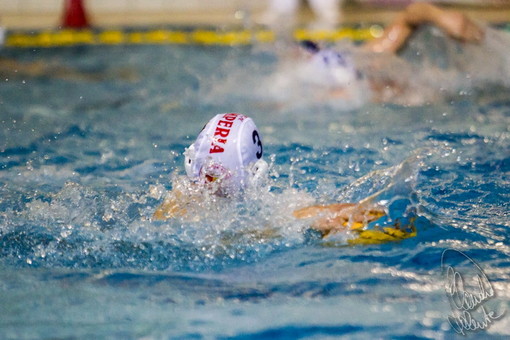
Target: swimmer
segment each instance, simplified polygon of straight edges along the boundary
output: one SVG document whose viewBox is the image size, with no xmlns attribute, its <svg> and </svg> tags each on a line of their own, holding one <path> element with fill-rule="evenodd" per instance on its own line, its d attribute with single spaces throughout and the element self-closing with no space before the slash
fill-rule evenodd
<svg viewBox="0 0 510 340">
<path fill-rule="evenodd" d="M 277 73 L 271 81 L 276 93 L 285 92 L 295 94 L 301 91 L 307 94 L 306 98 L 310 98 L 317 102 L 333 99 L 343 99 L 358 106 L 368 100 L 374 102 L 390 102 L 411 105 L 420 105 L 427 101 L 434 99 L 437 94 L 433 87 L 426 83 L 427 79 L 418 79 L 418 74 L 423 71 L 410 63 L 406 63 L 403 59 L 389 56 L 397 54 L 403 48 L 413 32 L 421 26 L 427 24 L 438 27 L 450 37 L 462 42 L 478 44 L 484 39 L 484 29 L 459 11 L 445 10 L 431 4 L 419 2 L 410 5 L 396 17 L 379 38 L 370 41 L 359 48 L 354 46 L 341 49 L 325 48 L 312 41 L 306 40 L 301 42 L 301 61 L 283 64 L 283 72 Z"/>
<path fill-rule="evenodd" d="M 185 161 L 186 177 L 180 181 L 175 181 L 173 189 L 153 214 L 153 220 L 164 220 L 176 218 L 191 220 L 199 218 L 208 197 L 214 197 L 214 202 L 221 198 L 234 199 L 246 189 L 257 186 L 267 174 L 268 164 L 262 159 L 263 153 L 262 139 L 252 118 L 236 113 L 222 113 L 212 118 L 205 126 L 194 143 L 184 151 Z M 311 229 L 320 233 L 323 238 L 346 231 L 363 231 L 371 223 L 386 215 L 385 207 L 375 203 L 369 198 L 357 203 L 338 203 L 327 205 L 313 205 L 295 210 L 292 214 L 294 218 L 311 220 Z M 259 235 L 264 237 L 275 235 L 273 227 L 247 232 L 254 236 Z M 378 240 L 395 240 L 386 233 L 378 233 Z M 365 237 L 363 243 L 368 239 L 373 244 L 373 231 L 365 231 L 370 233 L 371 238 Z M 358 243 L 363 238 L 357 237 Z M 396 230 L 393 225 L 392 230 Z"/>
<path fill-rule="evenodd" d="M 263 146 L 261 136 L 253 120 L 247 116 L 237 113 L 223 113 L 215 116 L 203 128 L 195 142 L 184 151 L 185 161 L 186 179 L 178 183 L 154 214 L 154 219 L 160 220 L 191 215 L 196 202 L 204 194 L 211 194 L 220 197 L 232 197 L 253 186 L 263 179 L 268 167 L 267 163 L 263 159 Z"/>
</svg>

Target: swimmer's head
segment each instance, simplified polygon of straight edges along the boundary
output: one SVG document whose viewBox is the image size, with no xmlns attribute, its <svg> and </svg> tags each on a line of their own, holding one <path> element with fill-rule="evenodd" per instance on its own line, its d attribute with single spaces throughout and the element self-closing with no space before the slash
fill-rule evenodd
<svg viewBox="0 0 510 340">
<path fill-rule="evenodd" d="M 308 80 L 313 83 L 319 83 L 325 85 L 337 87 L 342 87 L 350 85 L 361 77 L 354 64 L 349 54 L 336 51 L 329 49 L 321 49 L 316 42 L 308 40 L 300 41 L 300 46 L 306 51 L 312 54 L 306 69 L 307 75 L 310 79 Z"/>
<path fill-rule="evenodd" d="M 223 113 L 215 116 L 204 127 L 195 141 L 185 152 L 185 167 L 187 175 L 192 181 L 202 184 L 212 184 L 220 194 L 229 194 L 254 184 L 263 176 L 267 169 L 267 164 L 262 160 L 263 152 L 262 140 L 255 124 L 251 118 L 238 113 Z"/>
</svg>

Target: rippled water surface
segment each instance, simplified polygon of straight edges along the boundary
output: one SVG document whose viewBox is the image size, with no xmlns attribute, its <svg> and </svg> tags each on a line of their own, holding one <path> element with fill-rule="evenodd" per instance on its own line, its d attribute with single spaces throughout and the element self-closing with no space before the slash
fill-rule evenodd
<svg viewBox="0 0 510 340">
<path fill-rule="evenodd" d="M 261 95 L 278 60 L 268 47 L 146 46 L 92 46 L 57 49 L 4 50 L 2 55 L 26 63 L 40 61 L 56 66 L 53 72 L 32 77 L 20 71 L 3 77 L 0 94 L 0 332 L 5 339 L 99 339 L 238 338 L 242 339 L 349 338 L 463 338 L 447 319 L 455 309 L 444 290 L 450 279 L 444 275 L 443 252 L 448 249 L 460 251 L 447 259 L 466 281 L 484 273 L 490 282 L 483 307 L 498 314 L 510 308 L 509 282 L 510 100 L 507 89 L 497 86 L 451 94 L 439 101 L 415 107 L 367 102 L 355 108 L 303 101 L 279 102 Z M 179 176 L 184 174 L 182 153 L 210 117 L 219 112 L 241 112 L 253 117 L 263 137 L 270 173 L 269 183 L 238 201 L 220 200 L 202 209 L 199 220 L 152 221 L 151 216 Z M 307 222 L 293 219 L 292 208 L 316 202 L 356 201 L 374 194 L 386 203 L 395 217 L 410 207 L 416 216 L 417 237 L 374 245 L 349 245 L 350 234 L 340 235 L 326 243 L 309 230 Z M 509 335 L 509 318 L 506 314 L 473 335 L 501 339 Z M 260 235 L 253 231 L 272 228 L 272 235 Z M 470 311 L 480 320 L 481 305 Z"/>
</svg>

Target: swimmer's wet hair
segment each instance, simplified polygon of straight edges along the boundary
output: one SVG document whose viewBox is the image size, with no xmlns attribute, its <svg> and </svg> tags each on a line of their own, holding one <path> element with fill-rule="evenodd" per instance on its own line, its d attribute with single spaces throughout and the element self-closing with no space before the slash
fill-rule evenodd
<svg viewBox="0 0 510 340">
<path fill-rule="evenodd" d="M 318 44 L 310 40 L 303 40 L 299 43 L 301 47 L 302 47 L 308 51 L 314 53 L 316 53 L 320 51 Z"/>
</svg>

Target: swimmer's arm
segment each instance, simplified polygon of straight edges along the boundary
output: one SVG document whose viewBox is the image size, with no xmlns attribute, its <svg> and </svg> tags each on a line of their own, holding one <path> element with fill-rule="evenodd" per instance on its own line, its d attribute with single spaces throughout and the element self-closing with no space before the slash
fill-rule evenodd
<svg viewBox="0 0 510 340">
<path fill-rule="evenodd" d="M 444 10 L 429 3 L 422 2 L 418 2 L 410 5 L 402 12 L 398 14 L 394 21 L 386 28 L 382 36 L 373 40 L 365 46 L 373 52 L 387 52 L 396 53 L 405 43 L 413 31 L 421 25 L 427 23 L 435 25 L 441 29 L 451 37 L 462 41 L 471 42 L 480 42 L 483 38 L 484 33 L 482 28 L 465 15 L 457 11 L 449 10 Z"/>
<path fill-rule="evenodd" d="M 372 40 L 365 44 L 365 48 L 372 52 L 379 53 L 387 52 L 392 53 L 396 53 L 405 43 L 413 31 L 412 27 L 407 24 L 403 13 L 399 13 L 392 23 L 385 29 L 381 37 L 376 38 Z"/>
<path fill-rule="evenodd" d="M 326 213 L 331 213 L 340 212 L 346 208 L 356 206 L 356 204 L 352 203 L 335 203 L 337 204 L 321 205 L 316 205 L 310 206 L 296 210 L 293 213 L 294 217 L 301 219 L 306 218 L 315 217 L 321 214 Z"/>
<path fill-rule="evenodd" d="M 297 218 L 316 218 L 311 227 L 320 232 L 324 237 L 332 233 L 349 229 L 359 229 L 385 215 L 385 211 L 381 206 L 369 204 L 339 203 L 327 205 L 318 205 L 307 207 L 294 211 L 293 215 Z"/>
<path fill-rule="evenodd" d="M 458 11 L 452 10 L 445 10 L 428 3 L 421 2 L 410 5 L 405 12 L 407 24 L 414 26 L 418 26 L 423 23 L 432 23 L 441 29 L 451 37 L 466 42 L 479 42 L 483 39 L 484 33 L 483 29 L 466 15 Z"/>
<path fill-rule="evenodd" d="M 153 220 L 165 220 L 173 218 L 180 217 L 184 216 L 187 212 L 186 206 L 191 202 L 191 199 L 185 197 L 181 191 L 175 190 L 168 195 L 160 206 L 156 210 L 153 215 Z"/>
</svg>

